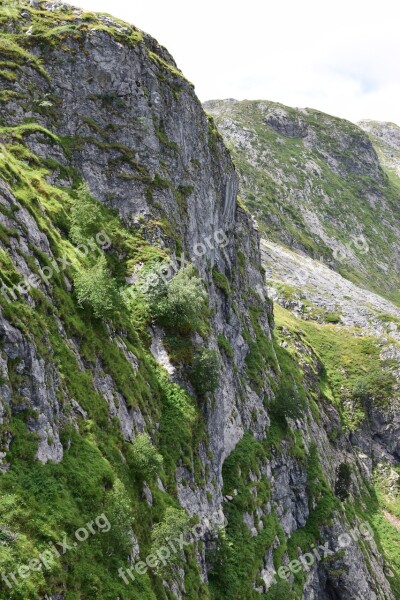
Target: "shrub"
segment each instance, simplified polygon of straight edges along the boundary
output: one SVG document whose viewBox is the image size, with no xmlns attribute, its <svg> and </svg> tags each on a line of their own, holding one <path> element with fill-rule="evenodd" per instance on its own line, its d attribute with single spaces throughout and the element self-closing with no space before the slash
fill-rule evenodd
<svg viewBox="0 0 400 600">
<path fill-rule="evenodd" d="M 339 314 L 333 313 L 327 313 L 325 317 L 326 324 L 327 323 L 336 324 L 341 322 L 341 318 Z"/>
<path fill-rule="evenodd" d="M 185 534 L 187 530 L 190 520 L 186 512 L 182 509 L 178 509 L 171 507 L 167 507 L 163 521 L 155 525 L 151 535 L 152 544 L 151 549 L 151 554 L 157 554 L 157 550 L 168 545 L 168 541 L 179 538 L 181 534 Z M 156 570 L 159 575 L 169 573 L 173 570 L 173 566 L 181 565 L 183 557 L 182 553 L 174 554 L 171 552 L 170 562 L 166 564 L 158 563 Z"/>
<path fill-rule="evenodd" d="M 163 457 L 158 452 L 152 443 L 149 435 L 145 433 L 146 434 L 139 434 L 134 440 L 129 453 L 129 460 L 141 478 L 150 480 L 157 477 L 163 465 Z"/>
<path fill-rule="evenodd" d="M 73 243 L 78 244 L 82 243 L 89 237 L 98 231 L 102 216 L 100 206 L 91 196 L 88 188 L 86 184 L 82 184 L 78 189 L 77 198 L 71 209 L 70 219 L 71 223 L 70 230 L 70 237 Z"/>
<path fill-rule="evenodd" d="M 220 366 L 219 353 L 215 350 L 205 350 L 196 355 L 194 359 L 190 374 L 190 379 L 193 386 L 198 394 L 203 395 L 209 392 L 213 392 L 219 385 Z"/>
<path fill-rule="evenodd" d="M 207 295 L 203 287 L 202 280 L 196 276 L 194 267 L 191 264 L 178 271 L 171 281 L 165 283 L 161 275 L 154 282 L 149 291 L 150 308 L 153 315 L 160 323 L 170 327 L 178 329 L 189 328 L 194 330 L 201 325 L 201 316 L 204 310 Z"/>
<path fill-rule="evenodd" d="M 100 318 L 104 318 L 112 315 L 119 307 L 120 300 L 117 288 L 114 281 L 110 276 L 107 269 L 106 258 L 102 255 L 96 262 L 94 266 L 78 273 L 74 278 L 75 289 L 79 304 L 84 307 L 87 306 L 92 310 L 95 317 Z"/>
<path fill-rule="evenodd" d="M 353 399 L 366 403 L 374 402 L 379 405 L 386 405 L 393 396 L 393 386 L 395 385 L 396 381 L 392 373 L 380 371 L 363 377 L 358 378 L 354 384 L 352 392 Z"/>
<path fill-rule="evenodd" d="M 274 409 L 277 416 L 285 418 L 298 419 L 304 415 L 306 407 L 306 403 L 303 394 L 300 394 L 297 386 L 292 379 L 281 378 L 278 389 L 276 393 L 274 404 Z"/>
<path fill-rule="evenodd" d="M 115 554 L 128 556 L 132 549 L 132 530 L 133 512 L 132 505 L 125 488 L 122 482 L 116 478 L 112 489 L 109 493 L 106 500 L 104 513 L 109 521 L 111 526 L 109 531 L 104 534 L 104 542 L 107 554 Z"/>
<path fill-rule="evenodd" d="M 240 273 L 243 275 L 245 271 L 246 263 L 246 257 L 243 252 L 239 251 L 238 251 L 237 255 L 239 268 Z"/>
<path fill-rule="evenodd" d="M 168 283 L 165 276 L 170 268 L 170 263 L 163 262 L 154 264 L 154 263 L 140 271 L 138 288 L 139 292 L 145 295 L 149 304 L 155 313 L 157 310 L 157 306 L 167 297 L 168 289 Z"/>
<path fill-rule="evenodd" d="M 193 453 L 198 444 L 194 441 L 202 437 L 204 428 L 195 405 L 194 399 L 180 386 L 171 382 L 165 373 L 160 373 L 159 382 L 163 398 L 163 407 L 160 419 L 159 435 L 160 439 L 160 450 L 164 458 L 164 469 L 171 489 L 176 487 L 176 465 L 182 464 L 191 468 L 194 463 Z"/>
</svg>

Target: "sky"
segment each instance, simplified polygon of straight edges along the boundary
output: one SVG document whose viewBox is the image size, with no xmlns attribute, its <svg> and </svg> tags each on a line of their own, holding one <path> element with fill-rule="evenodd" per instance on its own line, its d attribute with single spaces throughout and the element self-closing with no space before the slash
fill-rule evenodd
<svg viewBox="0 0 400 600">
<path fill-rule="evenodd" d="M 183 73 L 194 85 L 200 100 L 231 98 L 273 100 L 290 106 L 314 108 L 356 122 L 362 119 L 370 119 L 395 122 L 400 125 L 400 41 L 399 28 L 400 6 L 398 0 L 336 0 L 332 2 L 317 0 L 248 0 L 240 2 L 233 0 L 203 0 L 199 3 L 182 0 L 68 0 L 73 4 L 92 11 L 106 12 L 129 22 L 150 34 L 169 50 Z"/>
</svg>

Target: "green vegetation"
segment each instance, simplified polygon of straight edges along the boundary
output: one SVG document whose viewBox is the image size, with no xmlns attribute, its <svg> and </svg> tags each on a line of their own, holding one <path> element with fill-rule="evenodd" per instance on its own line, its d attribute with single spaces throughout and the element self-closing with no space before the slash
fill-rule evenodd
<svg viewBox="0 0 400 600">
<path fill-rule="evenodd" d="M 102 220 L 102 216 L 99 204 L 95 202 L 91 196 L 87 186 L 82 184 L 77 191 L 77 199 L 72 205 L 70 213 L 70 237 L 72 242 L 77 245 L 85 242 L 90 236 L 94 236 L 99 233 L 99 226 Z"/>
<path fill-rule="evenodd" d="M 325 321 L 328 323 L 337 324 L 335 323 L 340 323 L 341 319 L 340 315 L 335 313 L 327 313 L 325 316 Z"/>
<path fill-rule="evenodd" d="M 125 556 L 130 555 L 132 544 L 131 537 L 134 520 L 132 503 L 125 487 L 121 480 L 116 479 L 110 493 L 108 494 L 105 505 L 105 514 L 109 520 L 111 525 L 108 536 L 104 538 L 103 543 L 104 550 L 107 555 L 114 554 Z"/>
<path fill-rule="evenodd" d="M 293 533 L 288 542 L 288 554 L 291 561 L 298 558 L 299 547 L 303 553 L 309 551 L 320 539 L 322 527 L 330 524 L 335 511 L 339 508 L 337 499 L 326 480 L 319 460 L 317 447 L 311 443 L 307 460 L 307 469 L 308 501 L 310 512 L 306 523 L 304 527 L 298 529 Z M 301 597 L 303 588 L 307 575 L 304 571 L 295 574 L 293 588 L 295 593 L 295 597 Z"/>
<path fill-rule="evenodd" d="M 150 480 L 156 478 L 160 473 L 163 463 L 163 457 L 158 452 L 152 443 L 149 434 L 139 434 L 135 439 L 129 453 L 129 460 L 132 464 L 135 472 L 142 478 Z"/>
<path fill-rule="evenodd" d="M 195 330 L 201 325 L 207 297 L 202 280 L 197 276 L 194 268 L 191 264 L 180 269 L 174 277 L 167 283 L 163 279 L 160 272 L 156 273 L 152 285 L 148 286 L 149 290 L 150 307 L 154 318 L 162 324 L 177 330 Z"/>
<path fill-rule="evenodd" d="M 282 375 L 280 379 L 273 406 L 273 409 L 279 417 L 295 419 L 300 418 L 305 415 L 306 405 L 306 398 L 302 388 L 299 390 L 295 382 L 291 373 L 290 372 Z"/>
<path fill-rule="evenodd" d="M 356 380 L 352 392 L 352 397 L 366 405 L 373 403 L 375 405 L 379 405 L 387 408 L 390 404 L 393 394 L 393 392 L 397 382 L 394 376 L 391 372 L 378 371 L 370 373 Z"/>
<path fill-rule="evenodd" d="M 337 473 L 337 477 L 335 485 L 335 493 L 342 501 L 346 500 L 349 496 L 350 492 L 351 480 L 351 467 L 346 463 L 341 463 L 338 468 Z"/>
<path fill-rule="evenodd" d="M 16 302 L 9 303 L 2 295 L 0 300 L 3 316 L 26 337 L 49 371 L 59 373 L 59 383 L 55 382 L 55 394 L 67 417 L 60 430 L 64 459 L 58 464 L 42 464 L 35 460 L 39 439 L 29 428 L 37 413 L 26 410 L 26 402 L 21 393 L 26 383 L 18 371 L 18 361 L 8 361 L 14 410 L 19 414 L 0 428 L 0 440 L 11 468 L 0 477 L 0 535 L 3 539 L 0 568 L 5 573 L 14 572 L 16 567 L 27 563 L 65 535 L 72 539 L 77 528 L 105 513 L 112 525 L 109 532 L 99 532 L 62 557 L 55 556 L 51 569 L 35 572 L 11 591 L 1 588 L 10 600 L 38 599 L 67 588 L 70 598 L 119 598 L 127 600 L 133 595 L 148 600 L 166 597 L 161 580 L 143 575 L 127 588 L 117 575 L 119 567 L 128 567 L 132 531 L 144 553 L 151 551 L 151 528 L 161 520 L 168 506 L 176 504 L 176 468 L 183 463 L 199 481 L 204 477 L 197 447 L 205 441 L 203 426 L 193 399 L 180 387 L 169 382 L 149 352 L 148 326 L 151 322 L 146 297 L 124 281 L 137 265 L 147 267 L 166 260 L 168 254 L 147 241 L 139 229 L 127 228 L 116 214 L 93 198 L 73 168 L 36 155 L 25 145 L 29 135 L 40 135 L 43 144 L 55 145 L 67 158 L 71 158 L 69 142 L 34 122 L 14 127 L 2 127 L 0 175 L 15 196 L 15 205 L 5 209 L 23 231 L 24 225 L 18 214 L 22 207 L 33 218 L 50 243 L 51 257 L 33 245 L 23 258 L 35 274 L 41 266 L 51 268 L 53 275 L 43 287 L 53 302 L 40 289 L 30 288 L 28 301 L 18 292 Z M 146 423 L 161 423 L 150 448 L 142 438 L 140 449 L 123 438 L 118 420 L 110 416 L 105 396 L 98 391 L 98 381 L 110 381 L 110 393 L 117 408 L 120 402 L 140 410 Z M 7 252 L 0 248 L 1 279 L 7 285 L 16 285 L 22 280 Z M 192 597 L 203 587 L 192 556 L 185 585 Z M 87 416 L 77 420 L 79 431 L 68 426 L 72 398 Z M 153 507 L 143 502 L 140 481 L 145 476 L 152 491 Z M 197 278 L 192 287 L 204 308 L 207 296 L 203 285 Z M 59 172 L 72 187 L 58 187 L 49 183 L 53 174 Z M 0 238 L 7 245 L 20 233 L 5 227 Z M 161 492 L 154 480 L 157 469 L 169 491 Z M 178 310 L 179 291 L 172 287 L 171 306 Z M 57 442 L 49 432 L 48 445 Z M 9 451 L 6 443 L 10 435 L 12 439 Z M 21 63 L 28 59 L 21 51 Z M 96 364 L 98 380 L 94 382 Z"/>
<path fill-rule="evenodd" d="M 225 462 L 223 468 L 224 494 L 234 498 L 225 504 L 225 512 L 228 523 L 226 530 L 220 537 L 216 551 L 210 554 L 212 565 L 210 577 L 210 585 L 213 598 L 218 599 L 244 598 L 254 600 L 260 596 L 253 588 L 253 583 L 256 579 L 258 569 L 262 567 L 262 561 L 268 549 L 273 543 L 277 535 L 283 543 L 284 536 L 275 513 L 261 518 L 263 527 L 257 536 L 253 536 L 249 528 L 243 521 L 243 512 L 253 512 L 258 507 L 264 508 L 270 497 L 269 483 L 265 475 L 261 475 L 259 468 L 266 455 L 266 451 L 262 443 L 258 442 L 250 433 L 246 433 L 235 449 Z M 256 481 L 249 482 L 249 476 L 250 472 L 258 476 Z"/>
<path fill-rule="evenodd" d="M 219 334 L 217 340 L 218 345 L 220 350 L 224 352 L 227 357 L 228 358 L 232 359 L 234 355 L 234 351 L 229 341 L 223 334 Z"/>
<path fill-rule="evenodd" d="M 220 272 L 214 267 L 212 271 L 212 277 L 215 284 L 220 290 L 222 290 L 226 297 L 229 297 L 231 292 L 230 287 L 229 281 L 226 276 L 222 273 Z"/>
<path fill-rule="evenodd" d="M 328 400 L 334 403 L 342 419 L 342 425 L 351 430 L 357 429 L 365 417 L 369 402 L 384 408 L 389 406 L 395 390 L 395 381 L 392 374 L 387 369 L 387 365 L 381 361 L 379 340 L 369 337 L 358 336 L 356 331 L 350 328 L 342 327 L 338 336 L 334 325 L 319 325 L 312 322 L 297 319 L 284 309 L 276 304 L 275 311 L 278 332 L 284 327 L 288 328 L 315 352 L 323 365 L 318 374 L 320 391 Z"/>
<path fill-rule="evenodd" d="M 65 534 L 69 543 L 75 539 L 75 531 L 104 513 L 111 526 L 108 530 L 99 531 L 94 524 L 94 534 L 60 557 L 54 555 L 50 571 L 33 572 L 28 579 L 22 580 L 10 591 L 3 582 L 3 592 L 13 599 L 31 598 L 39 600 L 41 593 L 50 593 L 54 587 L 67 588 L 70 595 L 90 598 L 103 589 L 112 594 L 118 594 L 125 600 L 129 599 L 129 593 L 114 575 L 118 565 L 126 563 L 128 548 L 128 531 L 134 515 L 130 500 L 133 490 L 114 478 L 113 467 L 92 441 L 83 434 L 67 429 L 63 432 L 64 457 L 62 463 L 45 465 L 33 460 L 37 444 L 33 435 L 28 432 L 23 418 L 13 423 L 14 432 L 18 434 L 11 446 L 12 469 L 1 478 L 0 522 L 7 523 L 6 538 L 3 543 L 0 564 L 3 573 L 13 573 L 18 565 L 29 564 L 30 560 L 61 540 Z M 118 438 L 109 429 L 108 446 L 109 457 L 115 468 L 122 468 L 121 459 L 117 459 Z M 145 599 L 154 599 L 149 580 L 145 577 L 141 583 Z M 141 509 L 135 500 L 135 511 Z"/>
<path fill-rule="evenodd" d="M 261 309 L 253 304 L 249 311 L 253 334 L 248 331 L 244 330 L 245 339 L 249 346 L 249 351 L 246 357 L 247 374 L 255 391 L 261 392 L 267 380 L 273 379 L 268 377 L 271 367 L 275 373 L 279 373 L 279 367 L 274 348 L 273 342 L 266 334 L 260 323 Z"/>
<path fill-rule="evenodd" d="M 220 360 L 218 351 L 208 349 L 197 353 L 195 356 L 191 370 L 190 375 L 191 382 L 194 388 L 199 395 L 203 395 L 216 390 L 219 384 L 220 374 Z"/>
<path fill-rule="evenodd" d="M 168 507 L 163 520 L 155 526 L 151 535 L 152 543 L 151 552 L 156 555 L 159 550 L 168 546 L 168 541 L 178 539 L 181 534 L 186 535 L 190 520 L 185 510 Z M 183 565 L 183 552 L 179 551 L 173 554 L 168 562 L 159 560 L 157 566 L 157 574 L 164 576 L 172 572 L 177 576 L 176 569 Z"/>
<path fill-rule="evenodd" d="M 389 492 L 388 487 L 388 479 L 391 473 L 391 466 L 387 464 L 379 464 L 375 471 L 373 485 L 365 481 L 366 491 L 361 498 L 356 498 L 354 502 L 346 502 L 345 506 L 348 517 L 354 521 L 356 516 L 361 523 L 367 521 L 371 527 L 379 552 L 383 555 L 385 568 L 393 591 L 394 597 L 398 597 L 400 593 L 400 554 L 398 541 L 399 537 L 400 499 L 397 485 Z"/>
<path fill-rule="evenodd" d="M 298 548 L 308 552 L 320 539 L 321 526 L 328 524 L 338 506 L 338 501 L 325 479 L 319 460 L 316 445 L 311 445 L 307 454 L 298 446 L 299 436 L 279 420 L 273 421 L 264 441 L 257 441 L 250 433 L 246 433 L 224 464 L 223 470 L 224 490 L 227 500 L 225 510 L 228 524 L 224 534 L 220 536 L 216 550 L 212 551 L 209 558 L 212 565 L 210 580 L 212 597 L 216 599 L 243 598 L 255 600 L 260 594 L 254 590 L 254 581 L 263 587 L 263 581 L 258 579 L 258 574 L 263 567 L 266 553 L 279 539 L 279 545 L 273 552 L 274 566 L 276 570 L 282 565 L 282 558 L 287 552 L 290 561 L 298 557 Z M 282 452 L 281 443 L 283 439 L 290 440 L 290 454 L 306 466 L 307 471 L 308 501 L 310 513 L 306 525 L 294 532 L 288 541 L 275 512 L 264 511 L 270 497 L 270 486 L 263 467 L 271 455 L 271 447 L 277 452 Z M 301 598 L 306 575 L 304 573 L 297 573 L 292 587 L 281 579 L 268 590 L 268 598 L 281 598 L 283 593 L 292 594 L 288 597 Z M 253 515 L 254 525 L 258 531 L 257 536 L 253 534 L 243 518 L 244 513 Z M 265 514 L 261 518 L 257 517 L 259 507 Z"/>
<path fill-rule="evenodd" d="M 175 492 L 176 484 L 176 465 L 181 463 L 189 469 L 195 471 L 196 476 L 201 477 L 198 456 L 198 446 L 205 438 L 204 425 L 193 399 L 186 391 L 176 384 L 170 383 L 165 375 L 160 375 L 159 381 L 163 394 L 162 402 L 163 402 L 159 433 L 160 437 L 160 450 L 163 456 L 168 485 L 168 489 L 171 493 Z"/>
<path fill-rule="evenodd" d="M 92 310 L 95 317 L 100 318 L 104 318 L 113 314 L 118 308 L 119 303 L 118 296 L 118 291 L 107 269 L 107 265 L 105 257 L 101 256 L 97 261 L 94 266 L 84 271 L 77 273 L 74 280 L 76 294 L 80 305 L 88 307 Z"/>
</svg>

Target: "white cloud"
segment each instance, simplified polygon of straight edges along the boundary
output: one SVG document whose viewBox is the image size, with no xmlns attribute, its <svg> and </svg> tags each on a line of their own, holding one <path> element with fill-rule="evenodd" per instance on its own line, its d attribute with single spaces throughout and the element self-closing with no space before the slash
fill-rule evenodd
<svg viewBox="0 0 400 600">
<path fill-rule="evenodd" d="M 400 79 L 399 75 L 400 37 L 397 32 L 400 10 L 397 0 L 381 0 L 377 3 L 366 0 L 337 0 L 323 3 L 319 0 L 251 0 L 241 3 L 230 0 L 204 0 L 200 3 L 190 3 L 185 0 L 136 0 L 132 3 L 120 0 L 75 0 L 77 4 L 87 9 L 111 13 L 130 22 L 151 34 L 171 52 L 182 71 L 194 84 L 201 100 L 216 98 L 267 99 L 295 106 L 308 106 L 355 121 L 365 118 L 393 121 L 400 124 Z"/>
</svg>

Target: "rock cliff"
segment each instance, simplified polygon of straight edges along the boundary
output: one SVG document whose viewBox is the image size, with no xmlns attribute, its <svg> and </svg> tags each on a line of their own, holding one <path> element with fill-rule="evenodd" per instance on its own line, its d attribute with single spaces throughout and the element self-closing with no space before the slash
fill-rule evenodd
<svg viewBox="0 0 400 600">
<path fill-rule="evenodd" d="M 382 486 L 393 479 L 397 445 L 392 421 L 379 425 L 382 411 L 373 412 L 377 428 L 358 432 L 338 396 L 341 381 L 328 379 L 323 353 L 286 313 L 275 328 L 272 302 L 268 296 L 255 221 L 237 198 L 239 177 L 213 120 L 205 114 L 192 88 L 167 51 L 149 36 L 109 16 L 88 13 L 57 2 L 1 3 L 0 131 L 0 367 L 1 467 L 0 538 L 1 598 L 69 600 L 73 598 L 152 599 L 189 598 L 395 598 L 399 590 L 396 559 L 382 546 L 381 510 L 371 475 L 379 449 Z M 386 178 L 368 138 L 363 138 L 362 155 L 347 158 L 354 172 L 386 186 Z M 267 125 L 289 139 L 307 139 L 308 125 L 298 116 L 289 125 L 276 113 Z M 375 368 L 379 359 L 373 341 L 357 349 L 366 359 L 365 370 Z M 371 403 L 369 387 L 359 402 L 367 410 Z M 333 168 L 340 174 L 340 155 L 333 156 Z M 351 373 L 351 383 L 361 385 L 358 373 Z M 388 534 L 395 540 L 396 524 Z"/>
</svg>

